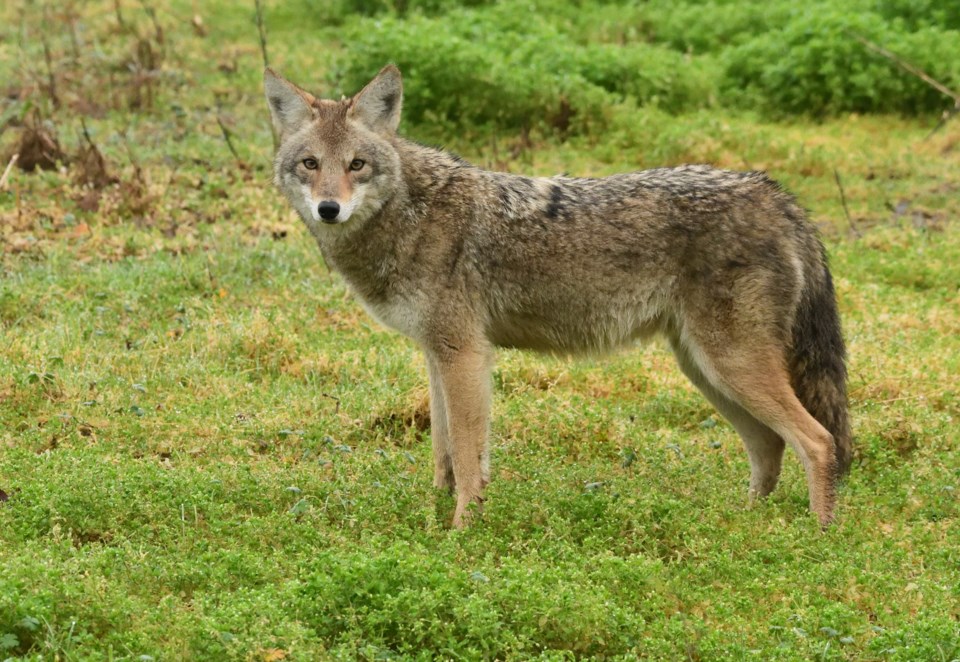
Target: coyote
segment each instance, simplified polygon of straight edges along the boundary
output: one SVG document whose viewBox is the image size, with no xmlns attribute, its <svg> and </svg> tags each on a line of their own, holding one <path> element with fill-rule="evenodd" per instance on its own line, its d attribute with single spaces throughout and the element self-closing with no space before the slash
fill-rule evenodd
<svg viewBox="0 0 960 662">
<path fill-rule="evenodd" d="M 851 463 L 851 440 L 847 410 L 845 353 L 835 296 L 824 248 L 815 229 L 793 198 L 762 172 L 729 172 L 702 165 L 662 168 L 598 178 L 531 177 L 486 171 L 450 154 L 397 136 L 403 102 L 400 70 L 389 64 L 355 96 L 337 101 L 317 98 L 267 68 L 264 88 L 279 143 L 275 159 L 275 183 L 306 223 L 328 265 L 340 273 L 372 317 L 412 338 L 426 353 L 436 486 L 457 493 L 453 527 L 463 527 L 483 504 L 483 491 L 490 478 L 488 432 L 494 347 L 512 347 L 564 354 L 607 352 L 658 332 L 666 336 L 684 373 L 742 436 L 751 464 L 750 497 L 769 495 L 778 481 L 785 442 L 798 454 L 805 471 L 811 509 L 825 528 L 833 518 L 836 482 Z"/>
</svg>

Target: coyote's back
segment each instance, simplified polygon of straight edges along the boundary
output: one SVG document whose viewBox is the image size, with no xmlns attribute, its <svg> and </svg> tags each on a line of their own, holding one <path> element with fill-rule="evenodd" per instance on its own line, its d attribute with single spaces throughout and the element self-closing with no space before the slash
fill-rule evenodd
<svg viewBox="0 0 960 662">
<path fill-rule="evenodd" d="M 806 471 L 811 506 L 825 526 L 832 518 L 836 477 L 850 464 L 843 339 L 823 244 L 795 200 L 761 172 L 736 173 L 703 166 L 664 168 L 602 178 L 535 178 L 483 171 L 449 154 L 404 140 L 396 134 L 402 103 L 400 73 L 389 66 L 355 97 L 338 102 L 320 100 L 267 71 L 265 90 L 281 141 L 275 163 L 276 183 L 308 225 L 328 263 L 340 273 L 372 315 L 417 341 L 425 351 L 429 371 L 436 486 L 457 490 L 456 526 L 465 523 L 471 503 L 479 507 L 489 475 L 487 432 L 491 396 L 489 373 L 495 346 L 508 346 L 563 353 L 603 353 L 655 332 L 666 335 L 685 373 L 740 433 L 751 460 L 751 494 L 764 497 L 777 484 L 785 444 L 797 451 Z"/>
</svg>

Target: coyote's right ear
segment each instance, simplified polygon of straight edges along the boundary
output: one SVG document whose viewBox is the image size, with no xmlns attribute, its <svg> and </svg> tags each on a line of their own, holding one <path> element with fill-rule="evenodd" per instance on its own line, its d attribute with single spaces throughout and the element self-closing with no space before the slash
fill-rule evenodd
<svg viewBox="0 0 960 662">
<path fill-rule="evenodd" d="M 402 102 L 402 80 L 400 70 L 394 65 L 390 64 L 383 68 L 374 79 L 363 88 L 352 100 L 350 115 L 356 117 L 370 129 L 380 133 L 391 134 L 396 131 L 400 121 Z"/>
<path fill-rule="evenodd" d="M 272 121 L 276 131 L 281 137 L 295 130 L 314 117 L 313 108 L 314 97 L 277 74 L 271 68 L 266 68 L 264 72 L 264 88 L 271 114 Z"/>
</svg>

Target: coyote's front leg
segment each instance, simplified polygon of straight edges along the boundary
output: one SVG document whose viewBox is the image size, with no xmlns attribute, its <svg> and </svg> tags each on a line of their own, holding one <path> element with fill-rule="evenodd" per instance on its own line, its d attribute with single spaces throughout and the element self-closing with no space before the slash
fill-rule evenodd
<svg viewBox="0 0 960 662">
<path fill-rule="evenodd" d="M 427 359 L 430 393 L 430 412 L 431 434 L 435 469 L 434 476 L 434 487 L 441 489 L 445 489 L 452 493 L 455 486 L 451 441 L 449 435 L 447 415 L 439 362 L 428 352 Z"/>
<path fill-rule="evenodd" d="M 435 453 L 438 448 L 436 439 L 448 438 L 446 447 L 455 482 L 457 501 L 453 522 L 453 527 L 462 528 L 470 517 L 469 507 L 475 503 L 478 510 L 482 507 L 482 491 L 489 479 L 489 458 L 487 446 L 491 392 L 490 372 L 493 353 L 488 346 L 477 344 L 428 354 L 431 380 L 431 393 L 442 392 L 442 407 L 431 405 L 431 416 L 439 415 L 441 408 L 445 414 L 446 428 L 435 439 Z M 446 466 L 437 455 L 437 479 Z M 439 389 L 432 384 L 439 380 Z"/>
</svg>

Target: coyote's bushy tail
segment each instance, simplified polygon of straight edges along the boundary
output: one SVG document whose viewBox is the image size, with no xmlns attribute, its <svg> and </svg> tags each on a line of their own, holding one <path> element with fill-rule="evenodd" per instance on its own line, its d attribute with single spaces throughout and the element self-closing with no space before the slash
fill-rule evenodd
<svg viewBox="0 0 960 662">
<path fill-rule="evenodd" d="M 793 343 L 790 367 L 792 385 L 798 397 L 810 414 L 834 436 L 836 450 L 836 465 L 838 476 L 848 471 L 852 458 L 852 440 L 848 417 L 848 405 L 846 387 L 845 349 L 832 279 L 826 263 L 826 256 L 821 246 L 821 273 L 808 274 L 793 326 Z"/>
</svg>

